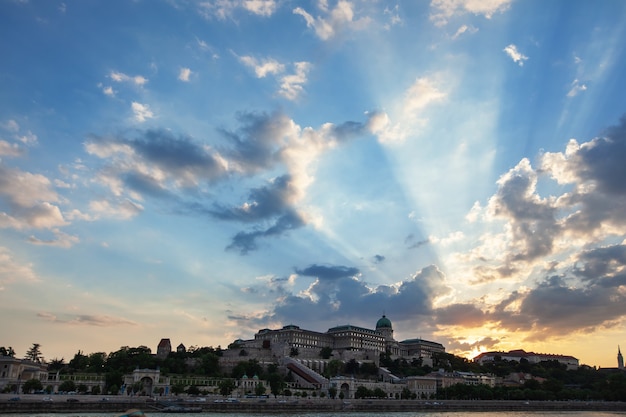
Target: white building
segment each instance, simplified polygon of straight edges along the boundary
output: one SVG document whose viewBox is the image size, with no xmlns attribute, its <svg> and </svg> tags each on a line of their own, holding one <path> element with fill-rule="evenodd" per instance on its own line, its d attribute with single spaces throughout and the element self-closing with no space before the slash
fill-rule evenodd
<svg viewBox="0 0 626 417">
<path fill-rule="evenodd" d="M 579 366 L 579 360 L 573 356 L 554 354 L 544 354 L 531 352 L 527 352 L 521 349 L 505 352 L 499 351 L 485 352 L 478 355 L 473 360 L 481 364 L 494 361 L 498 359 L 519 362 L 523 359 L 527 360 L 530 363 L 536 364 L 545 361 L 553 361 L 555 360 L 562 364 L 566 365 L 568 370 L 576 370 Z"/>
</svg>

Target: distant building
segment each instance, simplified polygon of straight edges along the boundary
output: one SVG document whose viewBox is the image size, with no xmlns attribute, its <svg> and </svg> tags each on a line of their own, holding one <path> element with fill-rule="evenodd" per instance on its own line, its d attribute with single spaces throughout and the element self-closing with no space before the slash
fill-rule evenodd
<svg viewBox="0 0 626 417">
<path fill-rule="evenodd" d="M 567 369 L 578 369 L 579 365 L 579 360 L 572 356 L 556 354 L 544 354 L 531 352 L 527 352 L 521 349 L 505 352 L 499 351 L 485 352 L 480 354 L 473 359 L 476 362 L 482 364 L 500 359 L 504 360 L 520 362 L 523 358 L 530 363 L 539 363 L 545 361 L 556 361 L 567 366 Z"/>
<path fill-rule="evenodd" d="M 7 386 L 13 393 L 20 393 L 22 384 L 31 379 L 37 379 L 41 381 L 44 387 L 48 378 L 47 364 L 34 362 L 24 359 L 19 359 L 9 356 L 0 356 L 0 391 L 3 391 Z"/>
<path fill-rule="evenodd" d="M 618 352 L 617 357 L 618 369 L 623 370 L 624 370 L 624 360 L 620 350 L 619 344 L 618 346 Z"/>
<path fill-rule="evenodd" d="M 162 338 L 157 347 L 157 352 L 156 354 L 157 358 L 161 359 L 165 359 L 170 354 L 172 350 L 171 343 L 169 338 Z"/>
<path fill-rule="evenodd" d="M 331 328 L 325 333 L 302 329 L 298 326 L 291 324 L 275 330 L 267 329 L 261 329 L 254 336 L 254 340 L 238 340 L 233 344 L 242 349 L 250 350 L 249 354 L 253 355 L 252 350 L 262 350 L 271 351 L 273 357 L 290 356 L 297 352 L 299 356 L 319 357 L 319 353 L 322 348 L 328 348 L 347 357 L 349 353 L 353 355 L 369 352 L 369 358 L 377 360 L 380 353 L 389 352 L 392 356 L 407 358 L 421 358 L 429 361 L 434 353 L 438 352 L 445 353 L 445 348 L 442 344 L 417 338 L 398 342 L 393 337 L 393 330 L 391 321 L 384 315 L 377 322 L 374 330 L 348 324 Z"/>
<path fill-rule="evenodd" d="M 178 353 L 186 353 L 186 349 L 185 345 L 181 343 L 177 346 L 176 351 Z"/>
</svg>

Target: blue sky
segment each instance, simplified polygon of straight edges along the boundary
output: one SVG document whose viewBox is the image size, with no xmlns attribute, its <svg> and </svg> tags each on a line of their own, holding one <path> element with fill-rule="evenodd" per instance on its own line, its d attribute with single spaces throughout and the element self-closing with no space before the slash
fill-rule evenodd
<svg viewBox="0 0 626 417">
<path fill-rule="evenodd" d="M 570 354 L 593 366 L 614 366 L 618 343 L 626 346 L 626 168 L 625 70 L 626 2 L 477 0 L 385 1 L 176 0 L 160 1 L 72 1 L 0 0 L 0 239 L 0 341 L 22 356 L 32 343 L 40 343 L 46 359 L 144 345 L 154 348 L 162 336 L 187 346 L 225 346 L 237 338 L 251 338 L 258 329 L 292 324 L 318 331 L 348 323 L 372 328 L 383 312 L 392 320 L 397 340 L 420 337 L 443 343 L 449 352 L 471 357 L 481 351 L 522 348 L 539 352 Z"/>
</svg>

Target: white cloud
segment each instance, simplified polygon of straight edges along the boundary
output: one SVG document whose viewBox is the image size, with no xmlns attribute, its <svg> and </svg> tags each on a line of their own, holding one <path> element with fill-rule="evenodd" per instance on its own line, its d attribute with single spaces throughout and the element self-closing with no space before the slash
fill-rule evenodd
<svg viewBox="0 0 626 417">
<path fill-rule="evenodd" d="M 579 92 L 587 90 L 587 86 L 579 81 L 580 80 L 576 79 L 572 82 L 569 92 L 567 93 L 567 97 L 575 97 Z"/>
<path fill-rule="evenodd" d="M 253 57 L 249 56 L 243 56 L 238 58 L 244 65 L 254 70 L 257 77 L 259 78 L 263 78 L 270 74 L 275 75 L 284 72 L 285 66 L 277 61 L 271 58 L 264 59 L 259 62 L 258 60 Z"/>
<path fill-rule="evenodd" d="M 6 289 L 6 285 L 15 282 L 36 282 L 40 280 L 37 277 L 32 264 L 25 264 L 15 259 L 14 255 L 8 248 L 0 247 L 0 292 Z"/>
<path fill-rule="evenodd" d="M 289 100 L 295 100 L 304 90 L 303 86 L 307 81 L 307 75 L 311 67 L 310 62 L 296 62 L 294 65 L 295 69 L 295 73 L 293 74 L 283 76 L 281 79 L 279 94 Z"/>
<path fill-rule="evenodd" d="M 452 39 L 456 39 L 465 33 L 471 34 L 475 33 L 479 30 L 473 26 L 463 25 L 456 31 L 456 32 L 452 37 Z"/>
<path fill-rule="evenodd" d="M 17 139 L 21 142 L 27 145 L 32 145 L 37 144 L 38 140 L 37 136 L 30 131 L 27 131 L 26 133 L 18 137 Z"/>
<path fill-rule="evenodd" d="M 201 16 L 208 19 L 215 17 L 221 20 L 232 17 L 232 16 L 236 11 L 241 9 L 262 17 L 268 17 L 274 14 L 277 8 L 277 0 L 213 0 L 211 1 L 203 1 L 198 4 L 198 10 Z"/>
<path fill-rule="evenodd" d="M 417 79 L 406 91 L 403 98 L 400 101 L 399 107 L 393 116 L 394 122 L 390 122 L 388 116 L 384 119 L 378 118 L 378 138 L 383 143 L 402 142 L 413 132 L 419 127 L 425 125 L 428 121 L 424 113 L 432 104 L 443 101 L 447 97 L 447 93 L 441 90 L 434 79 L 427 77 L 422 77 Z M 386 122 L 383 126 L 382 122 Z"/>
<path fill-rule="evenodd" d="M 11 203 L 19 207 L 24 208 L 32 206 L 42 201 L 58 201 L 58 196 L 52 188 L 50 180 L 43 175 L 26 172 L 15 169 L 6 168 L 0 165 L 0 195 L 4 195 Z"/>
<path fill-rule="evenodd" d="M 528 57 L 519 52 L 514 44 L 511 44 L 506 47 L 502 50 L 515 62 L 519 64 L 517 65 L 523 66 L 524 62 L 524 61 L 528 60 Z"/>
<path fill-rule="evenodd" d="M 6 130 L 12 132 L 18 132 L 19 130 L 19 125 L 15 120 L 11 119 L 4 122 L 0 124 L 0 128 L 1 127 Z"/>
<path fill-rule="evenodd" d="M 389 22 L 384 26 L 387 30 L 391 28 L 393 26 L 398 25 L 403 23 L 401 18 L 399 14 L 399 5 L 396 4 L 392 9 L 391 9 L 387 7 L 384 9 L 384 15 L 388 16 L 389 18 Z"/>
<path fill-rule="evenodd" d="M 35 245 L 40 245 L 57 247 L 64 248 L 69 248 L 78 243 L 81 240 L 76 236 L 74 236 L 64 233 L 57 229 L 53 230 L 55 237 L 54 239 L 44 240 L 38 238 L 34 236 L 30 236 L 28 240 L 31 243 Z"/>
<path fill-rule="evenodd" d="M 144 86 L 148 81 L 148 79 L 140 75 L 130 76 L 120 72 L 113 71 L 108 75 L 113 81 L 120 82 L 128 82 L 138 86 Z"/>
<path fill-rule="evenodd" d="M 115 92 L 111 86 L 102 86 L 102 92 L 106 95 L 110 97 L 114 97 L 115 96 Z"/>
<path fill-rule="evenodd" d="M 17 144 L 13 144 L 3 140 L 0 140 L 0 156 L 5 156 L 14 157 L 19 156 L 22 154 L 22 150 L 20 148 Z"/>
<path fill-rule="evenodd" d="M 449 19 L 454 16 L 458 16 L 469 13 L 476 15 L 482 15 L 489 20 L 494 14 L 506 11 L 510 6 L 513 0 L 431 0 L 431 9 L 430 20 L 437 26 L 443 26 L 448 23 Z"/>
<path fill-rule="evenodd" d="M 326 16 L 319 16 L 315 18 L 301 7 L 298 7 L 293 10 L 293 14 L 301 15 L 305 20 L 307 27 L 312 28 L 320 39 L 328 41 L 344 30 L 361 30 L 367 27 L 372 20 L 368 17 L 364 17 L 359 19 L 355 19 L 355 13 L 351 1 L 339 0 L 335 8 L 329 11 L 326 2 L 319 4 L 325 7 L 320 7 Z"/>
<path fill-rule="evenodd" d="M 138 102 L 132 102 L 131 107 L 134 115 L 134 119 L 139 122 L 142 123 L 149 119 L 153 118 L 154 116 L 153 112 L 150 109 L 148 105 L 142 104 Z"/>
<path fill-rule="evenodd" d="M 104 217 L 109 218 L 115 218 L 125 220 L 132 218 L 143 212 L 143 206 L 127 199 L 113 204 L 106 200 L 91 201 L 90 205 L 90 209 L 95 213 L 98 218 Z"/>
<path fill-rule="evenodd" d="M 244 9 L 257 15 L 267 17 L 271 16 L 276 10 L 277 5 L 275 0 L 244 0 L 243 5 L 242 5 Z"/>
<path fill-rule="evenodd" d="M 179 72 L 178 79 L 184 82 L 188 82 L 190 81 L 190 77 L 192 73 L 192 71 L 188 68 L 181 68 Z"/>
</svg>

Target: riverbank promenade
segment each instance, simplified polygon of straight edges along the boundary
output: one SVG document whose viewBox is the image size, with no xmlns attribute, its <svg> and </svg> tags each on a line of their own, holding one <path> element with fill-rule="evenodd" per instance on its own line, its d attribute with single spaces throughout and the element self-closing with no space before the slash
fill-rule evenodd
<svg viewBox="0 0 626 417">
<path fill-rule="evenodd" d="M 252 412 L 256 413 L 311 412 L 327 412 L 346 411 L 365 412 L 440 411 L 626 411 L 626 402 L 574 401 L 464 401 L 448 400 L 437 401 L 417 400 L 395 400 L 363 399 L 354 400 L 328 399 L 307 399 L 277 398 L 259 399 L 255 398 L 235 399 L 211 398 L 154 398 L 121 396 L 57 395 L 50 396 L 40 395 L 24 395 L 18 396 L 7 394 L 0 394 L 0 414 L 15 413 L 27 414 L 49 412 L 53 413 L 72 412 L 122 412 L 131 408 L 139 408 L 146 412 L 159 410 L 168 405 L 176 404 L 185 407 L 199 408 L 204 412 Z"/>
</svg>

